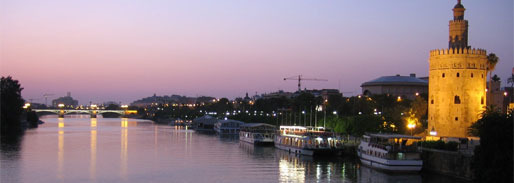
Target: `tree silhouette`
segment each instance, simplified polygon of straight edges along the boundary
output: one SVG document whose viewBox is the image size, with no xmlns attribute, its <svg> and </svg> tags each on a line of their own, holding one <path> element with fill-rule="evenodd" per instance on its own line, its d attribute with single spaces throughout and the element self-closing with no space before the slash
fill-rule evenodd
<svg viewBox="0 0 514 183">
<path fill-rule="evenodd" d="M 0 104 L 1 102 L 0 119 L 0 135 L 3 137 L 16 136 L 22 134 L 23 131 L 20 118 L 23 112 L 22 108 L 24 104 L 24 101 L 21 96 L 21 91 L 23 90 L 17 80 L 13 80 L 10 76 L 6 77 L 1 77 L 0 86 L 1 90 L 0 93 L 1 97 Z"/>
</svg>

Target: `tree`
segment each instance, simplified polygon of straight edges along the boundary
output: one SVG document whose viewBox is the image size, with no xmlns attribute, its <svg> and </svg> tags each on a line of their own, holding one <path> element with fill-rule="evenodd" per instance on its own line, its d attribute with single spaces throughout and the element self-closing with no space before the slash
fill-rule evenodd
<svg viewBox="0 0 514 183">
<path fill-rule="evenodd" d="M 0 135 L 4 137 L 15 136 L 22 134 L 23 131 L 20 118 L 23 112 L 22 108 L 25 102 L 21 96 L 21 91 L 23 90 L 17 80 L 13 80 L 9 75 L 8 77 L 1 77 L 0 86 L 1 90 L 0 93 L 1 97 L 0 104 L 1 102 L 0 117 Z"/>
<path fill-rule="evenodd" d="M 489 73 L 490 78 L 489 87 L 490 91 L 492 88 L 492 72 L 495 68 L 496 64 L 498 63 L 499 59 L 494 53 L 490 53 L 487 57 L 487 70 Z"/>
<path fill-rule="evenodd" d="M 489 107 L 482 115 L 482 117 L 470 127 L 468 132 L 472 135 L 480 137 L 480 145 L 476 147 L 472 165 L 478 182 L 513 182 L 513 163 L 514 165 L 513 156 L 513 122 L 512 113 L 508 114 L 502 113 L 494 107 Z"/>
</svg>

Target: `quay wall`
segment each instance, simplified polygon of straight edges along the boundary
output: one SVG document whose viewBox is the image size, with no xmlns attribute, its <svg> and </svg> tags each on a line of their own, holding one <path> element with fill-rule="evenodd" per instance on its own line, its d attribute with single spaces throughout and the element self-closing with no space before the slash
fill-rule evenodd
<svg viewBox="0 0 514 183">
<path fill-rule="evenodd" d="M 473 171 L 471 167 L 472 165 L 473 159 L 472 155 L 463 154 L 459 152 L 446 151 L 433 149 L 423 148 L 422 152 L 423 166 L 422 171 L 426 171 L 441 174 L 466 180 L 470 181 L 474 179 Z"/>
</svg>

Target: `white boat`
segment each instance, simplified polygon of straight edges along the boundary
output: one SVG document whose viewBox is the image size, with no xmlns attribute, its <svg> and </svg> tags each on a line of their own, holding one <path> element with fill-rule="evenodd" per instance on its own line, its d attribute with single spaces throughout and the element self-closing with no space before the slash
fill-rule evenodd
<svg viewBox="0 0 514 183">
<path fill-rule="evenodd" d="M 420 156 L 420 152 L 415 141 L 419 141 L 421 137 L 396 134 L 368 134 L 363 136 L 363 138 L 357 150 L 357 154 L 362 164 L 374 168 L 387 171 L 396 172 L 417 172 L 421 170 L 422 166 L 422 161 Z"/>
<path fill-rule="evenodd" d="M 244 124 L 244 122 L 235 120 L 231 120 L 229 119 L 227 120 L 217 120 L 219 121 L 214 124 L 214 131 L 220 135 L 238 135 L 240 130 L 240 125 Z"/>
<path fill-rule="evenodd" d="M 270 144 L 271 145 L 274 143 L 274 139 L 275 135 L 276 127 L 273 125 L 262 123 L 247 123 L 242 125 L 239 133 L 239 137 L 240 141 L 246 142 L 251 144 L 264 145 Z"/>
<path fill-rule="evenodd" d="M 275 147 L 293 153 L 300 155 L 307 155 L 311 156 L 323 154 L 337 154 L 341 152 L 343 146 L 340 139 L 336 138 L 334 133 L 326 131 L 323 127 L 314 127 L 292 126 L 280 126 L 280 130 L 275 139 Z"/>
</svg>

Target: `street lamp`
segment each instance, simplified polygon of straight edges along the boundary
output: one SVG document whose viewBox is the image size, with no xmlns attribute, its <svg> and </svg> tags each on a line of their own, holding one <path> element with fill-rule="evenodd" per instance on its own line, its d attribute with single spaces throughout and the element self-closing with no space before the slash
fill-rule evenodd
<svg viewBox="0 0 514 183">
<path fill-rule="evenodd" d="M 337 111 L 333 111 L 333 114 L 336 115 L 337 115 Z"/>
<path fill-rule="evenodd" d="M 436 132 L 434 127 L 433 126 L 430 132 L 431 137 L 432 136 L 436 136 L 437 134 L 437 132 Z"/>
<path fill-rule="evenodd" d="M 411 133 L 411 137 L 413 133 L 412 131 L 414 127 L 415 129 L 416 125 L 414 123 L 410 123 L 406 126 L 410 129 Z"/>
</svg>

